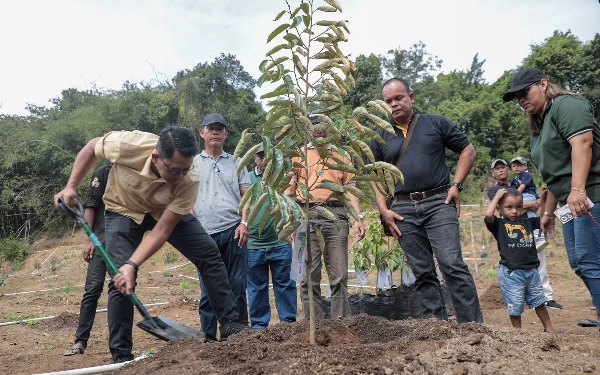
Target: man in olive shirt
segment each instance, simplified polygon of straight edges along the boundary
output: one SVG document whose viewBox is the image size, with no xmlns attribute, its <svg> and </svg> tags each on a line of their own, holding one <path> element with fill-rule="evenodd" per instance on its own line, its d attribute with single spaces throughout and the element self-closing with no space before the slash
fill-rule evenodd
<svg viewBox="0 0 600 375">
<path fill-rule="evenodd" d="M 253 329 L 263 329 L 269 326 L 271 315 L 271 309 L 269 301 L 269 269 L 271 273 L 276 306 L 280 322 L 295 322 L 297 311 L 297 294 L 296 283 L 290 277 L 292 258 L 292 247 L 288 242 L 279 240 L 274 225 L 274 216 L 269 217 L 259 235 L 259 225 L 264 215 L 269 215 L 268 209 L 269 205 L 266 201 L 249 229 L 248 254 L 248 294 L 251 325 Z M 250 174 L 250 182 L 260 184 L 266 166 L 264 163 L 264 149 L 261 147 L 254 156 L 256 167 Z"/>
<path fill-rule="evenodd" d="M 111 363 L 119 363 L 133 359 L 132 350 L 133 305 L 127 297 L 134 288 L 138 267 L 168 241 L 194 264 L 203 276 L 208 296 L 221 323 L 221 336 L 225 337 L 249 327 L 237 323 L 238 317 L 224 265 L 216 245 L 190 211 L 195 201 L 199 183 L 198 173 L 193 169 L 193 159 L 198 149 L 196 140 L 191 130 L 181 127 L 170 126 L 163 129 L 159 136 L 138 131 L 111 132 L 101 137 L 93 139 L 79 152 L 65 189 L 55 195 L 55 204 L 60 197 L 70 206 L 75 205 L 76 191 L 84 176 L 96 163 L 97 158 L 103 158 L 113 163 L 104 197 L 106 209 L 105 232 L 107 250 L 119 268 L 119 274 L 115 275 L 109 284 L 108 311 L 109 346 L 112 356 Z"/>
</svg>

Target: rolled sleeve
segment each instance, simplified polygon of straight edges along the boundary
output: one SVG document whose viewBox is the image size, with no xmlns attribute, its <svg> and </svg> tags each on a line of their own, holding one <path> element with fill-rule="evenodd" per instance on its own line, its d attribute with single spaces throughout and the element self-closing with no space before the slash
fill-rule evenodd
<svg viewBox="0 0 600 375">
<path fill-rule="evenodd" d="M 442 133 L 444 146 L 449 149 L 456 153 L 462 152 L 470 143 L 465 133 L 461 130 L 452 122 L 448 119 L 444 117 L 441 117 L 439 123 L 440 129 Z"/>
<path fill-rule="evenodd" d="M 182 192 L 176 196 L 173 200 L 166 208 L 175 213 L 180 215 L 184 215 L 188 214 L 193 207 L 196 201 L 199 188 L 199 181 L 194 181 L 189 187 L 182 189 Z"/>
<path fill-rule="evenodd" d="M 553 122 L 557 125 L 558 131 L 567 141 L 576 136 L 593 130 L 594 118 L 589 102 L 585 99 L 572 97 L 566 97 L 557 103 L 558 108 Z"/>
<path fill-rule="evenodd" d="M 241 188 L 248 188 L 251 184 L 250 180 L 249 173 L 246 167 L 244 167 L 238 176 L 239 186 Z M 238 159 L 236 162 L 236 166 L 238 166 L 241 160 L 242 159 Z"/>
</svg>

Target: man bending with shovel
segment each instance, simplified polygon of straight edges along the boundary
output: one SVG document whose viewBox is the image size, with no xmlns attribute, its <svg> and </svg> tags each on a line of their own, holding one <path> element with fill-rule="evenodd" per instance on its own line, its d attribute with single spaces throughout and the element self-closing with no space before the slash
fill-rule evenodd
<svg viewBox="0 0 600 375">
<path fill-rule="evenodd" d="M 160 136 L 138 131 L 111 132 L 101 137 L 93 139 L 80 151 L 74 163 L 72 172 L 65 188 L 55 196 L 55 204 L 61 198 L 70 206 L 76 206 L 76 191 L 82 180 L 100 157 L 113 163 L 104 197 L 106 209 L 105 236 L 107 250 L 119 269 L 119 274 L 115 275 L 109 284 L 108 303 L 109 348 L 112 355 L 111 363 L 120 363 L 133 359 L 132 351 L 133 305 L 127 296 L 134 288 L 138 267 L 158 250 L 167 241 L 191 261 L 198 269 L 202 277 L 208 298 L 221 325 L 221 340 L 250 327 L 238 322 L 238 316 L 225 267 L 216 244 L 190 212 L 195 202 L 199 185 L 198 173 L 193 168 L 193 159 L 199 149 L 194 134 L 187 128 L 168 126 L 161 131 Z"/>
</svg>

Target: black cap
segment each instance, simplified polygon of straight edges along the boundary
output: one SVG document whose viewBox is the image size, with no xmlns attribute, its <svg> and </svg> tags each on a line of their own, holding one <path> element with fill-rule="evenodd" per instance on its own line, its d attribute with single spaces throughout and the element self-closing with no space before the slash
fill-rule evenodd
<svg viewBox="0 0 600 375">
<path fill-rule="evenodd" d="M 226 127 L 227 129 L 227 125 L 226 122 L 224 118 L 221 114 L 215 113 L 210 113 L 212 114 L 207 114 L 204 118 L 201 124 L 202 127 L 207 126 L 213 124 L 220 124 Z"/>
<path fill-rule="evenodd" d="M 525 157 L 519 156 L 514 158 L 510 161 L 510 165 L 511 164 L 514 162 L 516 162 L 522 165 L 526 165 L 527 163 L 527 159 Z"/>
<path fill-rule="evenodd" d="M 500 163 L 506 166 L 508 166 L 508 163 L 503 159 L 495 159 L 491 164 L 491 168 L 492 170 L 496 167 L 498 163 Z"/>
<path fill-rule="evenodd" d="M 516 73 L 512 81 L 511 89 L 503 95 L 503 101 L 506 102 L 510 101 L 515 98 L 515 93 L 529 86 L 542 80 L 543 79 L 547 80 L 547 76 L 539 69 L 535 68 L 528 68 L 519 71 Z"/>
<path fill-rule="evenodd" d="M 264 152 L 264 148 L 261 144 L 261 147 L 257 150 L 255 154 L 257 154 L 263 152 Z"/>
</svg>

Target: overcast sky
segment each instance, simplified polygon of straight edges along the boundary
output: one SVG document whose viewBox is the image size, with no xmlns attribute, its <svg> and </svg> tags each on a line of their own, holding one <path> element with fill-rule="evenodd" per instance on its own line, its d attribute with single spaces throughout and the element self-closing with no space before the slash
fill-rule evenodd
<svg viewBox="0 0 600 375">
<path fill-rule="evenodd" d="M 37 0 L 0 0 L 0 114 L 26 114 L 25 103 L 48 105 L 48 100 L 60 95 L 61 90 L 72 87 L 87 90 L 94 82 L 98 87 L 120 88 L 124 81 L 149 81 L 157 76 L 170 79 L 181 69 L 190 69 L 200 62 L 211 62 L 221 53 L 233 53 L 256 79 L 259 75 L 258 66 L 268 48 L 265 43 L 267 35 L 278 25 L 271 21 L 279 11 L 285 8 L 285 0 Z M 443 59 L 442 70 L 467 69 L 476 53 L 486 61 L 484 78 L 491 83 L 504 72 L 517 66 L 528 54 L 532 43 L 540 43 L 557 29 L 563 31 L 569 30 L 583 41 L 591 40 L 600 29 L 600 5 L 598 0 L 433 0 L 410 1 L 395 0 L 340 0 L 344 11 L 343 18 L 350 21 L 349 41 L 343 50 L 354 58 L 360 54 L 383 54 L 394 48 L 408 48 L 421 39 L 427 46 L 427 51 Z"/>
</svg>

